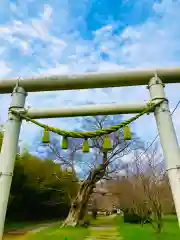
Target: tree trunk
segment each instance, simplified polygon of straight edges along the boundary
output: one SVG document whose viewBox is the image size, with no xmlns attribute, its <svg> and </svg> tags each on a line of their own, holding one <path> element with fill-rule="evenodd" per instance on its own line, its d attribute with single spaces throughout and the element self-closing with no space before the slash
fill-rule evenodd
<svg viewBox="0 0 180 240">
<path fill-rule="evenodd" d="M 82 184 L 80 187 L 78 192 L 77 195 L 73 201 L 72 201 L 70 210 L 68 215 L 66 219 L 62 225 L 62 227 L 67 226 L 72 226 L 74 227 L 78 225 L 80 220 L 82 220 L 86 211 L 85 210 L 87 206 L 88 201 L 90 197 L 93 192 L 93 190 L 95 187 L 96 182 L 97 182 L 104 176 L 106 169 L 107 165 L 106 161 L 102 161 L 105 163 L 98 165 L 100 166 L 96 168 L 91 171 L 88 177 Z"/>
<path fill-rule="evenodd" d="M 87 203 L 91 194 L 93 190 L 94 186 L 90 181 L 89 183 L 86 179 L 86 181 L 84 181 L 77 194 L 76 198 L 72 201 L 70 210 L 68 216 L 64 222 L 62 226 L 76 226 L 80 223 L 78 222 L 84 218 L 85 211 L 87 206 Z"/>
</svg>

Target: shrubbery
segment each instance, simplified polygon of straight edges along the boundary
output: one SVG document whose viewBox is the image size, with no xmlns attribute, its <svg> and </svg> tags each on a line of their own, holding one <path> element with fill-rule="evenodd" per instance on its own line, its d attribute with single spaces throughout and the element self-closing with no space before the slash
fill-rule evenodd
<svg viewBox="0 0 180 240">
<path fill-rule="evenodd" d="M 137 223 L 135 224 L 141 223 L 146 224 L 144 223 L 149 223 L 151 222 L 150 213 L 151 212 L 146 212 L 148 213 L 143 216 L 141 216 L 136 213 L 135 213 L 133 209 L 125 209 L 124 212 L 124 222 L 127 223 Z"/>
</svg>

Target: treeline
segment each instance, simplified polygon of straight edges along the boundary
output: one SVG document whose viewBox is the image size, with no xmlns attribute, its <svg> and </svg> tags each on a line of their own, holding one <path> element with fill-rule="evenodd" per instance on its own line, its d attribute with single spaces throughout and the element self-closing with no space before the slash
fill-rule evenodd
<svg viewBox="0 0 180 240">
<path fill-rule="evenodd" d="M 43 220 L 55 218 L 64 218 L 67 216 L 70 206 L 71 199 L 76 192 L 78 186 L 76 181 L 72 179 L 72 174 L 62 170 L 59 164 L 54 163 L 51 159 L 41 159 L 26 152 L 23 155 L 17 156 L 15 166 L 11 188 L 10 196 L 8 206 L 6 221 L 16 221 Z"/>
</svg>

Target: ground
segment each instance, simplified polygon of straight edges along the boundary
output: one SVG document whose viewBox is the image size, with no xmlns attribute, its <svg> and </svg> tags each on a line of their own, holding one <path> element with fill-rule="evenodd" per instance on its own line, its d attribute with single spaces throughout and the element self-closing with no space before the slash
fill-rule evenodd
<svg viewBox="0 0 180 240">
<path fill-rule="evenodd" d="M 89 240 L 103 240 L 107 239 L 112 240 L 145 240 L 143 239 L 150 240 L 175 240 L 180 239 L 180 229 L 178 228 L 177 219 L 173 216 L 169 216 L 164 218 L 164 225 L 163 232 L 157 235 L 149 224 L 143 226 L 142 228 L 140 225 L 130 224 L 124 224 L 122 218 L 122 217 L 112 215 L 108 216 L 99 216 L 97 220 L 93 220 L 91 227 L 87 228 L 74 228 L 68 227 L 64 228 L 60 228 L 60 222 L 56 222 L 43 224 L 39 225 L 32 227 L 34 226 L 29 227 L 29 232 L 25 226 L 24 233 L 26 234 L 16 235 L 5 234 L 4 240 L 41 240 L 41 239 L 45 240 L 49 239 L 58 240 L 84 240 L 82 239 Z M 21 233 L 23 232 L 21 228 Z"/>
<path fill-rule="evenodd" d="M 162 233 L 158 234 L 157 235 L 153 229 L 152 229 L 151 225 L 147 224 L 142 227 L 140 225 L 132 224 L 124 224 L 121 217 L 116 219 L 119 233 L 120 233 L 124 240 L 149 240 L 175 240 L 180 239 L 180 229 L 179 229 L 177 220 L 175 216 L 165 216 L 164 219 L 164 224 Z"/>
</svg>

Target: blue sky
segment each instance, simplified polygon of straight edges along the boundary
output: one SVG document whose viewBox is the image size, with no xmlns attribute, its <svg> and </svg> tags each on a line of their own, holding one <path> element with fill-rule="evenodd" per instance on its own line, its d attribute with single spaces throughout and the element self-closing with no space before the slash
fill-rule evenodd
<svg viewBox="0 0 180 240">
<path fill-rule="evenodd" d="M 5 0 L 0 0 L 0 78 L 9 77 L 37 76 L 44 75 L 73 73 L 91 71 L 96 71 L 100 72 L 109 71 L 119 71 L 125 68 L 138 68 L 157 67 L 176 66 L 180 65 L 180 23 L 179 18 L 180 0 L 164 0 L 160 1 L 146 0 L 140 0 L 136 1 L 132 0 L 85 0 L 77 1 L 73 0 L 65 1 L 53 0 L 49 1 L 41 0 L 13 0 L 9 1 Z M 95 103 L 129 103 L 147 100 L 149 96 L 145 87 L 130 87 L 126 88 L 121 88 L 90 90 L 37 93 L 30 93 L 27 100 L 27 105 L 34 107 L 43 107 L 84 104 L 88 101 Z M 143 117 L 134 124 L 134 131 L 146 141 L 150 141 L 156 134 L 157 131 L 153 115 Z M 20 139 L 30 145 L 39 132 L 39 128 L 28 123 L 23 125 Z M 53 119 L 41 121 L 61 128 L 70 129 L 77 124 L 76 119 Z M 166 86 L 166 91 L 167 95 L 170 100 L 170 107 L 173 108 L 180 98 L 179 91 L 180 84 Z M 0 95 L 0 101 L 1 121 L 4 122 L 7 118 L 7 111 L 10 100 L 10 95 Z M 173 117 L 173 119 L 179 140 L 180 138 L 179 122 L 180 112 L 178 108 Z"/>
</svg>

